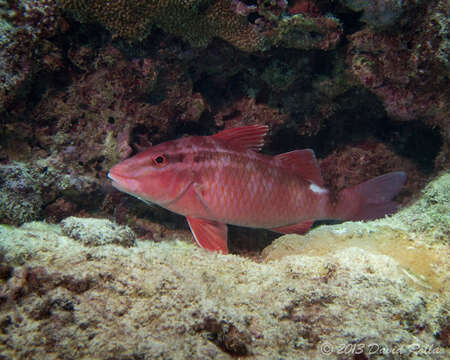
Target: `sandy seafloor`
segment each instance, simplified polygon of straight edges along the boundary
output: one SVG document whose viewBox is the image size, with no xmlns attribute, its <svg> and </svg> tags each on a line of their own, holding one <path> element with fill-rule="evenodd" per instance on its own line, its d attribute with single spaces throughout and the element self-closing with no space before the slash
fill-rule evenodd
<svg viewBox="0 0 450 360">
<path fill-rule="evenodd" d="M 449 327 L 449 226 L 450 174 L 445 174 L 429 184 L 418 201 L 392 217 L 368 223 L 347 223 L 316 228 L 304 236 L 288 235 L 280 237 L 263 251 L 261 262 L 235 255 L 219 255 L 198 248 L 193 244 L 178 240 L 156 243 L 137 239 L 131 230 L 105 219 L 67 218 L 57 226 L 35 221 L 18 227 L 0 226 L 1 279 L 0 306 L 0 353 L 2 359 L 316 359 L 447 359 L 450 355 L 448 347 Z"/>
</svg>

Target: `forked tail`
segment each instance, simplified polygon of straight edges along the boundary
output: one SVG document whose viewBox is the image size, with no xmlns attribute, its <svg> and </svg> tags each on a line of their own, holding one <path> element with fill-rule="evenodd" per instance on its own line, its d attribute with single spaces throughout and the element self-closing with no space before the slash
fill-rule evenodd
<svg viewBox="0 0 450 360">
<path fill-rule="evenodd" d="M 333 217 L 337 219 L 346 220 L 372 220 L 384 217 L 395 212 L 397 208 L 397 203 L 391 200 L 397 195 L 404 184 L 407 177 L 404 172 L 392 172 L 367 181 L 358 185 L 343 190 L 339 193 L 337 204 L 333 212 Z"/>
</svg>

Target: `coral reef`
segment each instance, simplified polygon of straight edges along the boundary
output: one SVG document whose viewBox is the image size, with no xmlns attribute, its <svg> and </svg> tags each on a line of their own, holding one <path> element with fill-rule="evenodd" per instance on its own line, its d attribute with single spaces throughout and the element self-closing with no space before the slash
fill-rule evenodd
<svg viewBox="0 0 450 360">
<path fill-rule="evenodd" d="M 39 219 L 56 223 L 69 216 L 105 216 L 130 226 L 137 235 L 157 241 L 188 237 L 184 221 L 157 208 L 147 208 L 112 190 L 105 175 L 113 164 L 153 144 L 186 135 L 208 135 L 224 128 L 257 123 L 270 125 L 271 131 L 266 140 L 265 153 L 274 154 L 304 148 L 312 148 L 320 160 L 327 186 L 334 191 L 389 171 L 402 170 L 407 171 L 409 181 L 399 200 L 404 204 L 416 196 L 428 177 L 449 168 L 450 130 L 448 97 L 448 4 L 444 1 L 341 0 L 332 2 L 319 0 L 260 0 L 256 1 L 192 0 L 148 1 L 15 0 L 0 2 L 0 161 L 2 165 L 0 221 L 13 224 Z M 67 189 L 61 187 L 69 178 L 71 182 Z M 254 236 L 250 231 L 242 239 Z M 249 251 L 262 249 L 256 245 Z"/>
<path fill-rule="evenodd" d="M 357 12 L 364 12 L 360 20 L 376 28 L 385 28 L 394 25 L 401 17 L 406 9 L 407 5 L 415 2 L 404 2 L 397 0 L 339 0 L 342 4 Z"/>
<path fill-rule="evenodd" d="M 40 194 L 39 184 L 39 180 L 29 172 L 31 171 L 22 164 L 0 166 L 1 190 L 0 200 L 1 198 L 0 217 L 3 222 L 21 223 L 37 219 L 40 215 L 44 202 Z"/>
<path fill-rule="evenodd" d="M 389 116 L 399 120 L 406 121 L 421 118 L 432 126 L 440 127 L 445 144 L 449 143 L 450 124 L 448 120 L 450 116 L 448 77 L 450 68 L 449 63 L 448 18 L 448 2 L 439 0 L 424 4 L 409 15 L 407 24 L 403 24 L 403 31 L 389 33 L 385 32 L 377 32 L 367 28 L 349 36 L 350 43 L 347 60 L 352 73 L 357 77 L 362 84 L 382 99 Z M 449 168 L 448 157 L 445 150 L 440 156 L 436 165 L 442 169 Z M 401 4 L 395 1 L 388 3 Z"/>
<path fill-rule="evenodd" d="M 66 92 L 60 93 L 47 92 L 32 113 L 39 128 L 35 134 L 41 146 L 50 152 L 57 151 L 65 161 L 74 167 L 103 177 L 112 165 L 129 156 L 133 150 L 132 146 L 139 150 L 166 135 L 177 121 L 197 121 L 207 106 L 198 94 L 192 93 L 192 85 L 187 81 L 176 81 L 181 75 L 181 70 L 173 65 L 169 70 L 165 65 L 147 58 L 129 61 L 115 48 L 107 46 L 94 57 L 86 73 L 82 76 L 76 77 Z M 166 91 L 166 99 L 153 105 L 143 100 L 162 90 Z M 83 63 L 83 57 L 90 52 L 83 49 L 73 49 L 72 58 L 75 64 Z M 171 84 L 167 89 L 165 83 Z"/>
<path fill-rule="evenodd" d="M 417 165 L 405 158 L 396 154 L 393 150 L 384 144 L 373 139 L 369 139 L 365 142 L 360 144 L 349 145 L 335 151 L 324 159 L 320 160 L 320 165 L 326 186 L 330 190 L 336 194 L 341 190 L 347 187 L 353 186 L 375 177 L 391 171 L 405 171 L 408 175 L 408 179 L 407 183 L 402 190 L 402 195 L 417 193 L 424 185 L 424 175 L 417 167 Z"/>
<path fill-rule="evenodd" d="M 91 246 L 100 246 L 108 244 L 116 244 L 127 247 L 134 246 L 135 244 L 136 236 L 129 227 L 118 225 L 106 219 L 101 219 L 69 217 L 61 221 L 61 229 L 64 234 L 80 242 L 84 245 Z"/>
<path fill-rule="evenodd" d="M 424 39 L 437 34 L 424 34 L 422 39 L 412 39 L 406 35 L 396 36 L 374 33 L 366 29 L 351 36 L 352 43 L 349 52 L 349 62 L 352 72 L 358 77 L 362 84 L 381 97 L 385 103 L 388 114 L 402 120 L 408 120 L 415 119 L 419 116 L 423 116 L 438 123 L 450 113 L 445 100 L 449 95 L 445 86 L 445 77 L 441 72 L 444 68 L 435 60 L 440 60 L 423 54 L 428 51 L 435 52 L 438 48 L 423 49 Z M 408 50 L 408 40 L 409 46 L 414 48 Z"/>
<path fill-rule="evenodd" d="M 62 17 L 55 1 L 49 0 L 16 0 L 12 1 L 1 1 L 0 7 L 0 111 L 4 111 L 18 96 L 22 96 L 29 85 L 30 78 L 39 71 L 52 71 L 59 70 L 62 65 L 61 58 L 61 53 L 58 47 L 48 39 L 67 30 L 67 23 Z"/>
<path fill-rule="evenodd" d="M 450 238 L 450 213 L 449 209 L 450 199 L 450 174 L 448 173 L 442 175 L 435 180 L 429 183 L 422 192 L 420 199 L 412 206 L 405 209 L 396 216 L 404 223 L 408 225 L 408 230 L 421 236 L 420 234 L 427 234 L 426 238 L 432 241 L 447 242 Z"/>
<path fill-rule="evenodd" d="M 270 124 L 271 128 L 275 129 L 284 123 L 287 119 L 287 114 L 285 114 L 264 104 L 257 104 L 253 98 L 243 98 L 240 100 L 235 102 L 232 107 L 228 108 L 225 110 L 216 114 L 214 118 L 215 124 L 220 127 L 226 125 L 227 128 L 253 124 Z"/>
<path fill-rule="evenodd" d="M 347 228 L 322 227 L 312 234 L 327 228 L 329 239 L 320 241 L 316 252 L 299 236 L 293 241 L 286 241 L 287 236 L 282 237 L 264 252 L 266 260 L 260 264 L 238 256 L 211 253 L 180 241 L 155 243 L 137 240 L 138 246 L 128 248 L 111 244 L 93 247 L 63 235 L 60 226 L 32 222 L 19 228 L 0 226 L 0 300 L 0 350 L 4 356 L 11 358 L 83 357 L 156 359 L 171 358 L 230 359 L 241 356 L 262 359 L 282 357 L 286 359 L 319 358 L 342 359 L 342 353 L 369 358 L 383 358 L 387 352 L 401 354 L 402 358 L 445 359 L 449 354 L 446 345 L 448 296 L 440 290 L 448 279 L 448 256 L 443 256 L 436 244 L 421 251 L 435 278 L 422 279 L 422 268 L 407 268 L 407 263 L 398 261 L 397 235 L 403 227 L 398 218 L 369 224 L 355 223 Z M 385 251 L 379 254 L 372 248 L 364 249 L 362 238 L 369 242 L 371 236 L 377 239 L 387 236 Z M 85 230 L 79 236 L 98 230 L 96 223 L 84 218 Z M 352 241 L 345 246 L 339 239 L 346 234 Z M 409 239 L 409 247 L 417 247 L 418 238 Z"/>
<path fill-rule="evenodd" d="M 116 36 L 137 40 L 142 40 L 150 34 L 151 26 L 155 25 L 170 34 L 180 36 L 195 47 L 204 47 L 215 37 L 223 39 L 239 49 L 244 51 L 251 52 L 259 50 L 266 50 L 272 45 L 303 49 L 327 49 L 335 47 L 340 38 L 342 31 L 339 21 L 330 17 L 320 17 L 318 13 L 310 14 L 306 11 L 302 13 L 297 12 L 291 16 L 284 15 L 287 3 L 283 1 L 275 2 L 258 2 L 258 5 L 247 5 L 243 2 L 236 0 L 232 1 L 226 0 L 202 1 L 193 0 L 185 1 L 145 1 L 139 0 L 110 2 L 103 0 L 88 2 L 81 0 L 60 0 L 61 6 L 72 13 L 79 20 L 83 22 L 98 22 L 103 25 Z M 253 24 L 247 20 L 247 15 L 251 13 L 257 14 L 257 21 Z"/>
<path fill-rule="evenodd" d="M 60 2 L 63 8 L 75 14 L 78 19 L 90 22 L 95 21 L 102 24 L 115 35 L 132 39 L 143 39 L 150 33 L 151 25 L 156 25 L 171 34 L 181 36 L 193 46 L 205 46 L 214 37 L 222 38 L 240 49 L 247 51 L 253 51 L 261 48 L 263 39 L 255 27 L 247 22 L 246 18 L 235 13 L 230 6 L 231 2 L 227 0 L 205 1 L 192 0 L 184 1 L 161 1 L 149 0 L 117 1 L 113 3 L 103 0 L 92 1 L 76 0 L 61 0 Z"/>
<path fill-rule="evenodd" d="M 328 17 L 313 17 L 302 14 L 296 14 L 289 17 L 285 17 L 280 20 L 276 27 L 268 36 L 270 43 L 276 46 L 282 46 L 288 48 L 305 49 L 303 50 L 318 49 L 327 50 L 335 48 L 341 37 L 342 31 L 342 27 L 338 20 Z"/>
<path fill-rule="evenodd" d="M 0 221 L 3 223 L 18 224 L 42 218 L 45 206 L 49 206 L 54 202 L 65 198 L 73 204 L 73 211 L 77 206 L 84 207 L 88 206 L 82 197 L 91 197 L 98 200 L 97 193 L 99 189 L 99 184 L 91 178 L 84 176 L 77 176 L 72 173 L 56 169 L 53 162 L 58 162 L 58 160 L 50 159 L 43 159 L 32 165 L 18 162 L 0 166 Z"/>
<path fill-rule="evenodd" d="M 132 150 L 129 145 L 132 126 L 138 119 L 143 120 L 149 117 L 149 105 L 136 102 L 136 98 L 142 96 L 154 86 L 158 74 L 155 64 L 134 63 L 124 62 L 121 54 L 115 49 L 107 47 L 94 59 L 93 68 L 89 74 L 74 80 L 68 91 L 60 95 L 48 93 L 43 96 L 41 101 L 34 110 L 34 117 L 37 124 L 42 124 L 37 132 L 36 136 L 42 147 L 52 151 L 58 149 L 66 162 L 73 163 L 106 170 L 120 159 L 129 156 Z"/>
</svg>

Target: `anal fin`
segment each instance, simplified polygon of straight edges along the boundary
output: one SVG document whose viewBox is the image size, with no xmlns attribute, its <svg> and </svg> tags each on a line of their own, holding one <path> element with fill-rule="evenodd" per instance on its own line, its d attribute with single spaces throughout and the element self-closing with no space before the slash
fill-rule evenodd
<svg viewBox="0 0 450 360">
<path fill-rule="evenodd" d="M 283 227 L 281 227 L 270 229 L 273 231 L 286 234 L 293 234 L 291 233 L 299 234 L 301 235 L 306 233 L 310 228 L 314 222 L 314 220 L 309 220 L 311 221 L 308 221 L 296 224 Z"/>
<path fill-rule="evenodd" d="M 198 218 L 187 216 L 187 220 L 190 228 L 193 234 L 195 240 L 197 244 L 201 247 L 211 251 L 220 252 L 224 254 L 228 254 L 227 237 L 227 225 L 216 221 Z"/>
</svg>

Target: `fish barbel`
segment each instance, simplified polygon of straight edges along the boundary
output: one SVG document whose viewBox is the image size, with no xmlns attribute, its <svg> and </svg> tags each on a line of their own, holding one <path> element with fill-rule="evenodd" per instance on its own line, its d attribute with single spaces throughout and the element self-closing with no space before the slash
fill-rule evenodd
<svg viewBox="0 0 450 360">
<path fill-rule="evenodd" d="M 155 203 L 171 211 L 186 216 L 190 228 L 198 245 L 209 250 L 228 253 L 227 238 L 227 224 L 256 228 L 263 228 L 282 233 L 305 233 L 316 219 L 358 220 L 369 220 L 382 217 L 395 211 L 397 204 L 391 200 L 400 191 L 406 180 L 406 174 L 402 172 L 392 172 L 343 190 L 333 198 L 324 186 L 322 176 L 313 151 L 309 149 L 292 151 L 274 156 L 260 154 L 268 128 L 265 124 L 228 129 L 211 136 L 192 136 L 161 143 L 115 165 L 108 174 L 115 188 L 147 202 Z"/>
</svg>

